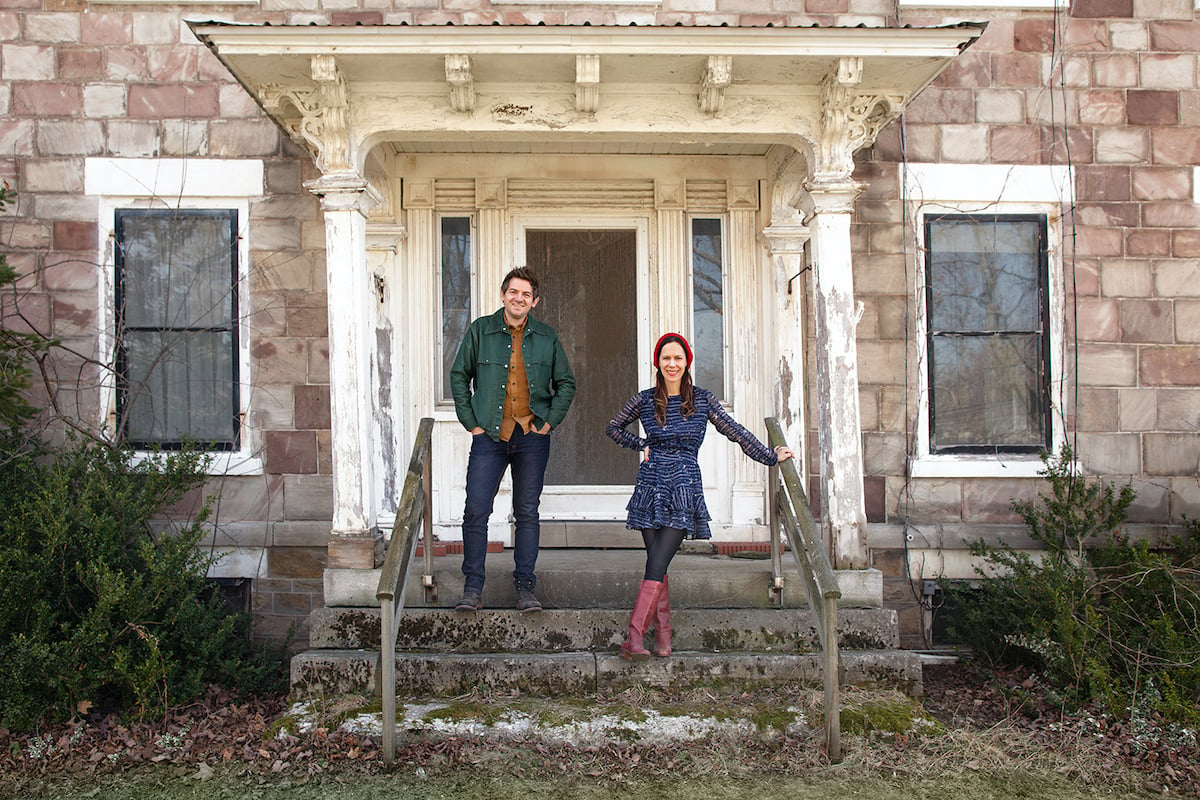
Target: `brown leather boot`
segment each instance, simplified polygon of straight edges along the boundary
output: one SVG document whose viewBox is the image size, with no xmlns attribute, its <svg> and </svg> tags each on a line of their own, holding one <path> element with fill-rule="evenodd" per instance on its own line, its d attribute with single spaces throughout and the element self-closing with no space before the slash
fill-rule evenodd
<svg viewBox="0 0 1200 800">
<path fill-rule="evenodd" d="M 659 595 L 663 586 L 662 582 L 642 580 L 629 623 L 627 639 L 622 645 L 619 652 L 620 657 L 626 660 L 645 660 L 650 658 L 650 652 L 643 647 L 645 633 L 655 612 Z"/>
<path fill-rule="evenodd" d="M 666 575 L 662 582 L 662 589 L 658 596 L 654 619 L 655 633 L 652 651 L 655 656 L 666 657 L 671 654 L 671 638 L 672 630 L 670 624 L 671 613 L 669 599 L 669 583 Z"/>
</svg>

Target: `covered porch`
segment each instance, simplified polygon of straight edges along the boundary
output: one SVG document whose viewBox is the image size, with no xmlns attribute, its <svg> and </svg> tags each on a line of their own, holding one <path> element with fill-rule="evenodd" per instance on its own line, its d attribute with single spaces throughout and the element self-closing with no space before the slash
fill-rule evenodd
<svg viewBox="0 0 1200 800">
<path fill-rule="evenodd" d="M 569 355 L 596 388 L 580 403 L 556 447 L 563 455 L 543 501 L 543 522 L 618 525 L 631 480 L 595 439 L 620 402 L 650 379 L 649 343 L 666 329 L 711 342 L 709 364 L 734 415 L 756 431 L 763 416 L 779 417 L 789 440 L 818 474 L 823 526 L 836 567 L 848 570 L 867 566 L 851 244 L 852 208 L 862 186 L 852 179 L 854 153 L 865 146 L 982 31 L 982 27 L 886 28 L 323 27 L 208 24 L 191 26 L 267 112 L 312 154 L 321 175 L 306 186 L 322 200 L 326 229 L 334 491 L 328 569 L 369 570 L 376 567 L 417 419 L 435 417 L 435 525 L 445 538 L 454 538 L 467 441 L 447 402 L 443 375 L 456 320 L 495 310 L 502 274 L 522 262 L 548 274 L 545 305 L 551 323 L 575 344 Z M 719 532 L 740 540 L 758 536 L 766 521 L 765 472 L 712 440 L 701 456 Z M 716 230 L 721 282 L 715 323 L 702 318 L 695 248 Z M 506 536 L 503 497 L 494 515 L 497 539 Z M 465 264 L 446 255 L 466 235 Z"/>
</svg>

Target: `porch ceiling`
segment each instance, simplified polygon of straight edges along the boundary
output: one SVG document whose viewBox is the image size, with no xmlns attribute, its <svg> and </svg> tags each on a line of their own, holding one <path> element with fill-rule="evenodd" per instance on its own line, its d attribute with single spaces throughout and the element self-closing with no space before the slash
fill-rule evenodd
<svg viewBox="0 0 1200 800">
<path fill-rule="evenodd" d="M 395 152 L 699 153 L 760 154 L 776 142 L 811 150 L 827 128 L 830 102 L 829 84 L 850 88 L 853 98 L 885 98 L 893 116 L 983 32 L 983 24 L 927 28 L 748 28 L 545 26 L 290 26 L 190 23 L 195 34 L 293 137 L 307 142 L 331 170 L 340 162 L 359 169 L 368 150 L 381 145 Z"/>
</svg>

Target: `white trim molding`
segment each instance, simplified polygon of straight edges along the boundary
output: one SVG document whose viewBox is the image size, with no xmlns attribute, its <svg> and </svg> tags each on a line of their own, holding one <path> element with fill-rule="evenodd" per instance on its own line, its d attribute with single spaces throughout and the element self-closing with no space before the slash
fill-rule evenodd
<svg viewBox="0 0 1200 800">
<path fill-rule="evenodd" d="M 101 265 L 98 325 L 98 353 L 111 353 L 114 310 L 112 237 L 115 211 L 123 208 L 230 208 L 238 211 L 238 307 L 241 311 L 238 354 L 242 429 L 239 451 L 212 453 L 208 473 L 216 475 L 255 475 L 264 471 L 259 438 L 251 422 L 252 379 L 247 308 L 251 308 L 248 286 L 250 262 L 249 225 L 250 200 L 263 195 L 264 163 L 258 159 L 240 159 L 89 158 L 85 160 L 85 193 L 96 198 L 98 228 L 97 263 Z M 103 428 L 108 429 L 117 394 L 110 375 L 102 387 L 99 411 Z"/>
<path fill-rule="evenodd" d="M 1052 448 L 1057 452 L 1065 437 L 1062 400 L 1064 387 L 1065 334 L 1064 313 L 1065 294 L 1062 257 L 1063 219 L 1074 203 L 1074 171 L 1066 166 L 907 164 L 903 174 L 904 193 L 912 223 L 914 283 L 918 396 L 916 452 L 908 463 L 911 478 L 1016 477 L 1037 477 L 1044 467 L 1038 455 L 996 457 L 977 455 L 943 455 L 930 453 L 928 378 L 927 366 L 924 277 L 922 258 L 925 214 L 936 213 L 981 214 L 1039 214 L 1046 215 L 1050 353 L 1051 435 Z"/>
</svg>

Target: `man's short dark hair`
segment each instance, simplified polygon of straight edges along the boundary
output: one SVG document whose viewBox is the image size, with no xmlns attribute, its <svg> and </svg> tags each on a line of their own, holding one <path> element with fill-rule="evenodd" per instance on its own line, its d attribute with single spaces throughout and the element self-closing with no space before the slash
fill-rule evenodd
<svg viewBox="0 0 1200 800">
<path fill-rule="evenodd" d="M 513 278 L 521 279 L 530 283 L 532 290 L 535 299 L 539 297 L 539 283 L 537 278 L 533 271 L 527 266 L 515 267 L 507 273 L 502 282 L 501 290 L 502 294 L 506 293 L 510 283 Z"/>
</svg>

